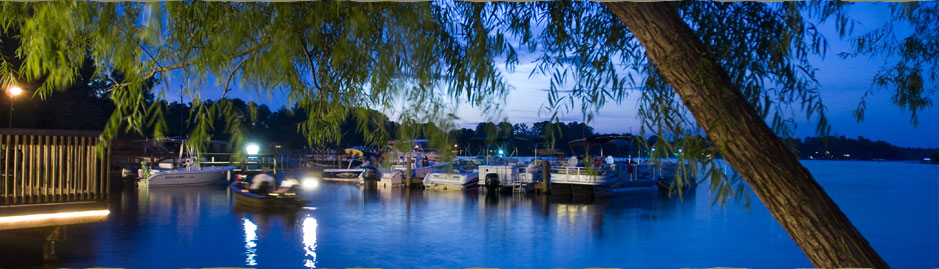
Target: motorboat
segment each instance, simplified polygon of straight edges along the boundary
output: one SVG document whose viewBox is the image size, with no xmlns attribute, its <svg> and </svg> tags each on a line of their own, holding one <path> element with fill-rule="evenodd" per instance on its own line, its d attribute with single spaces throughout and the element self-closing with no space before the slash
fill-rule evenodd
<svg viewBox="0 0 939 269">
<path fill-rule="evenodd" d="M 424 177 L 423 184 L 425 188 L 433 189 L 454 190 L 474 190 L 478 187 L 479 179 L 479 172 L 478 167 L 479 163 L 474 160 L 462 159 L 458 159 L 446 166 L 446 169 L 437 170 Z"/>
<path fill-rule="evenodd" d="M 372 166 L 369 162 L 361 160 L 350 160 L 346 168 L 333 168 L 323 169 L 322 176 L 322 180 L 331 181 L 353 183 L 359 183 L 370 180 L 375 181 L 379 181 L 381 172 L 376 167 Z"/>
<path fill-rule="evenodd" d="M 484 179 L 483 183 L 488 190 L 497 191 L 505 191 L 512 190 L 520 192 L 526 192 L 532 190 L 533 184 L 541 182 L 542 176 L 542 161 L 536 159 L 527 164 L 513 159 L 497 159 L 478 166 L 479 173 Z"/>
<path fill-rule="evenodd" d="M 410 170 L 410 178 L 424 179 L 429 174 L 434 171 L 445 167 L 447 164 L 434 161 L 432 161 L 425 156 L 408 154 L 411 156 L 406 156 L 402 158 L 388 169 L 381 171 L 381 177 L 379 184 L 383 186 L 396 186 L 404 183 L 404 178 Z M 410 158 L 410 162 L 405 160 Z M 407 168 L 410 163 L 410 169 Z"/>
<path fill-rule="evenodd" d="M 145 167 L 140 170 L 140 182 L 149 186 L 172 186 L 195 185 L 204 185 L 222 183 L 227 182 L 231 177 L 231 171 L 237 168 L 234 166 L 210 167 L 202 167 L 197 163 L 190 163 L 190 164 L 167 169 L 159 167 L 152 169 Z"/>
<path fill-rule="evenodd" d="M 345 167 L 323 169 L 322 179 L 328 181 L 333 181 L 353 183 L 358 183 L 369 180 L 376 181 L 380 179 L 380 171 L 372 165 L 370 160 L 366 158 L 364 152 L 358 149 L 350 148 L 344 150 L 354 158 L 349 159 Z"/>
<path fill-rule="evenodd" d="M 249 190 L 247 181 L 239 181 L 230 185 L 229 188 L 233 194 L 235 206 L 240 207 L 256 209 L 298 209 L 306 205 L 307 201 L 298 197 L 295 192 L 291 189 L 281 192 L 275 191 L 271 192 L 263 191 L 253 191 Z"/>
<path fill-rule="evenodd" d="M 220 183 L 230 181 L 231 177 L 231 173 L 236 167 L 231 165 L 225 166 L 213 166 L 203 167 L 201 164 L 197 154 L 193 154 L 192 148 L 187 146 L 184 140 L 177 140 L 180 144 L 179 155 L 175 158 L 166 158 L 160 159 L 155 162 L 141 162 L 141 167 L 137 170 L 137 174 L 139 182 L 148 186 L 174 186 L 197 185 L 204 185 Z"/>
</svg>

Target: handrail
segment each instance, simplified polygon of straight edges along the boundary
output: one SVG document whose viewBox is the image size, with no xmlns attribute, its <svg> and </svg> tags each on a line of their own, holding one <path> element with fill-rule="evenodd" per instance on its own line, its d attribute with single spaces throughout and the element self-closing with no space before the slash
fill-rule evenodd
<svg viewBox="0 0 939 269">
<path fill-rule="evenodd" d="M 108 198 L 110 157 L 110 149 L 106 144 L 103 152 L 99 151 L 101 141 L 96 137 L 100 132 L 90 131 L 44 130 L 22 129 L 0 129 L 0 175 L 3 179 L 0 189 L 0 206 L 8 206 L 62 202 L 89 201 L 102 201 Z"/>
</svg>

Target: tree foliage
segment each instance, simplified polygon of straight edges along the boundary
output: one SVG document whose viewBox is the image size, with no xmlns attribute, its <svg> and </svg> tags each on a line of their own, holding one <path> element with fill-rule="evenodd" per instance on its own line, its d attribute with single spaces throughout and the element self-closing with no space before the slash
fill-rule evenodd
<svg viewBox="0 0 939 269">
<path fill-rule="evenodd" d="M 187 120 L 196 124 L 189 137 L 205 141 L 214 132 L 226 133 L 236 144 L 245 139 L 238 118 L 255 116 L 255 109 L 240 113 L 225 96 L 234 85 L 269 96 L 281 91 L 305 118 L 298 128 L 310 144 L 342 139 L 342 124 L 351 116 L 368 144 L 379 145 L 392 136 L 372 111 L 386 111 L 399 116 L 398 138 L 429 136 L 437 148 L 450 147 L 455 137 L 446 131 L 455 129 L 452 103 L 465 102 L 495 116 L 509 88 L 495 65 L 501 62 L 512 72 L 522 53 L 535 59 L 537 73 L 552 78 L 544 110 L 557 124 L 559 112 L 578 111 L 589 124 L 601 106 L 622 102 L 628 94 L 638 94 L 642 133 L 655 133 L 656 147 L 667 157 L 681 149 L 686 170 L 677 171 L 689 179 L 699 170 L 708 171 L 697 179 L 708 179 L 720 198 L 744 194 L 742 182 L 726 176 L 711 156 L 726 150 L 723 141 L 703 141 L 694 121 L 627 27 L 600 3 L 571 1 L 512 3 L 429 2 L 409 3 L 360 3 L 323 1 L 296 3 L 216 3 L 212 2 L 104 3 L 66 2 L 0 3 L 0 26 L 5 32 L 16 28 L 22 46 L 16 53 L 24 62 L 18 69 L 0 61 L 0 87 L 23 80 L 42 81 L 36 91 L 41 97 L 72 84 L 86 54 L 97 61 L 97 74 L 113 81 L 109 93 L 116 107 L 105 129 L 104 139 L 112 138 L 122 129 L 159 136 L 167 129 L 161 102 L 147 102 L 146 80 L 157 77 L 164 81 L 195 81 L 186 85 L 201 85 L 214 79 L 225 91 L 220 94 L 187 87 L 195 106 Z M 819 134 L 827 134 L 829 129 L 810 57 L 827 53 L 827 44 L 814 23 L 832 19 L 841 33 L 848 35 L 852 26 L 840 2 L 795 2 L 767 3 L 683 1 L 672 3 L 744 96 L 782 137 L 791 136 L 794 123 L 790 112 L 797 109 L 816 121 Z M 893 5 L 895 20 L 912 21 L 918 32 L 910 38 L 894 39 L 889 27 L 857 39 L 857 55 L 900 55 L 899 63 L 875 78 L 875 84 L 897 88 L 896 103 L 915 111 L 929 105 L 927 79 L 936 80 L 936 49 L 935 3 Z M 560 130 L 556 124 L 540 126 L 552 142 Z M 509 127 L 493 126 L 494 135 Z M 156 94 L 156 99 L 164 99 L 165 87 Z M 700 123 L 717 126 L 723 122 Z M 208 98 L 223 101 L 203 102 Z"/>
<path fill-rule="evenodd" d="M 911 124 L 918 124 L 917 112 L 932 105 L 932 99 L 939 87 L 939 23 L 939 4 L 932 2 L 913 2 L 899 3 L 889 6 L 891 19 L 881 26 L 873 30 L 851 38 L 853 51 L 841 53 L 841 57 L 857 57 L 861 56 L 880 57 L 887 59 L 872 81 L 872 86 L 865 94 L 854 112 L 858 120 L 863 120 L 866 106 L 866 98 L 878 90 L 892 90 L 892 102 L 901 108 L 911 112 Z M 912 33 L 903 33 L 897 26 L 909 23 Z"/>
</svg>

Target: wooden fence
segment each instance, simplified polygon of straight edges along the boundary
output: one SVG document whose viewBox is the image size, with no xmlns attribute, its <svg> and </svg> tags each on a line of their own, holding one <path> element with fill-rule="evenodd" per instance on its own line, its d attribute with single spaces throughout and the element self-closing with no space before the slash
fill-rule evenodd
<svg viewBox="0 0 939 269">
<path fill-rule="evenodd" d="M 89 201 L 103 201 L 108 199 L 109 177 L 108 171 L 110 155 L 107 145 L 99 149 L 98 132 L 89 131 L 42 130 L 24 129 L 0 129 L 0 171 L 4 183 L 0 187 L 0 207 L 37 204 Z"/>
</svg>

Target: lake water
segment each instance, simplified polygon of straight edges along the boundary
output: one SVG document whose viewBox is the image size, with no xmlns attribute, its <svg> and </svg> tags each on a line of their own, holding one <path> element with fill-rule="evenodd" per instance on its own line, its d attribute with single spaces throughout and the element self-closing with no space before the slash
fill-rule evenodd
<svg viewBox="0 0 939 269">
<path fill-rule="evenodd" d="M 636 268 L 737 267 L 791 268 L 812 266 L 808 260 L 755 196 L 749 210 L 735 202 L 724 207 L 714 206 L 706 183 L 682 199 L 651 193 L 591 201 L 576 201 L 532 195 L 487 196 L 483 193 L 442 192 L 411 190 L 364 190 L 354 185 L 325 183 L 299 194 L 311 200 L 310 207 L 293 214 L 272 214 L 235 210 L 225 186 L 154 188 L 144 195 L 129 191 L 115 196 L 107 222 L 69 226 L 67 240 L 61 243 L 59 266 L 74 267 L 181 268 L 186 267 L 248 267 L 271 268 L 336 267 L 430 268 L 451 267 L 553 268 L 560 267 L 631 267 Z M 807 161 L 803 162 L 873 246 L 895 268 L 925 268 L 939 265 L 939 166 L 894 162 Z"/>
</svg>

